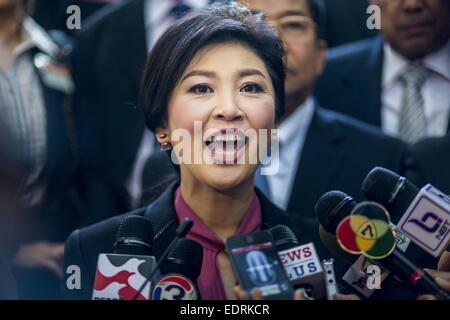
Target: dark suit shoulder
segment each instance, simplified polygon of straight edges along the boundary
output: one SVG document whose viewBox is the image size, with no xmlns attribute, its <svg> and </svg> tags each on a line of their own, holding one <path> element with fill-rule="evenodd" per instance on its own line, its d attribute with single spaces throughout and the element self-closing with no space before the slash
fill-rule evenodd
<svg viewBox="0 0 450 320">
<path fill-rule="evenodd" d="M 113 217 L 84 228 L 73 231 L 65 242 L 64 270 L 69 270 L 68 268 L 72 266 L 76 266 L 80 269 L 81 281 L 81 288 L 69 288 L 70 274 L 65 273 L 65 277 L 62 286 L 62 293 L 64 298 L 69 299 L 90 299 L 92 292 L 92 288 L 95 277 L 95 273 L 98 255 L 101 253 L 113 253 L 113 246 L 119 225 L 123 218 L 128 215 L 145 215 L 145 207 L 125 214 Z"/>
<path fill-rule="evenodd" d="M 375 38 L 370 38 L 357 41 L 342 45 L 329 49 L 327 53 L 327 60 L 331 62 L 341 61 L 349 59 L 353 59 L 356 57 L 363 57 L 367 55 L 373 48 L 377 40 L 376 36 Z"/>
<path fill-rule="evenodd" d="M 420 187 L 430 183 L 444 192 L 450 195 L 450 171 L 448 164 L 450 161 L 450 135 L 438 138 L 428 138 L 414 144 L 409 150 L 409 151 L 406 163 L 406 173 L 407 178 Z"/>
<path fill-rule="evenodd" d="M 340 129 L 340 132 L 344 134 L 348 139 L 363 140 L 369 139 L 372 141 L 382 143 L 385 145 L 403 149 L 407 147 L 401 140 L 383 133 L 380 129 L 375 126 L 366 123 L 341 113 L 319 107 L 317 112 L 319 117 L 330 124 L 335 126 Z"/>
</svg>

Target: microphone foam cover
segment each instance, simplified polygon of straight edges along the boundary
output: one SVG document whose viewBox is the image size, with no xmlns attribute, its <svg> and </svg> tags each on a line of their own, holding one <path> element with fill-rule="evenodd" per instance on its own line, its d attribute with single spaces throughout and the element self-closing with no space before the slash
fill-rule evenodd
<svg viewBox="0 0 450 320">
<path fill-rule="evenodd" d="M 279 250 L 283 250 L 288 249 L 296 245 L 298 245 L 298 240 L 293 231 L 288 227 L 284 225 L 278 225 L 273 227 L 268 230 L 272 236 L 274 246 L 278 248 Z"/>
</svg>

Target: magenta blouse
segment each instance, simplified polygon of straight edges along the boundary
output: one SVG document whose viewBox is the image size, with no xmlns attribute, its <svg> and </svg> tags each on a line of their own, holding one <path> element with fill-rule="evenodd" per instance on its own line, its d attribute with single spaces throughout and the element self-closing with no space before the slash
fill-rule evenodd
<svg viewBox="0 0 450 320">
<path fill-rule="evenodd" d="M 181 223 L 186 218 L 190 218 L 193 222 L 193 227 L 186 237 L 196 241 L 203 246 L 203 261 L 200 275 L 197 282 L 200 295 L 203 300 L 226 300 L 227 298 L 219 270 L 217 260 L 217 256 L 221 251 L 225 249 L 224 242 L 217 237 L 202 221 L 183 199 L 179 187 L 175 194 L 175 208 L 178 219 Z M 236 234 L 239 235 L 254 232 L 260 230 L 262 222 L 262 218 L 260 201 L 255 193 L 248 210 Z"/>
</svg>

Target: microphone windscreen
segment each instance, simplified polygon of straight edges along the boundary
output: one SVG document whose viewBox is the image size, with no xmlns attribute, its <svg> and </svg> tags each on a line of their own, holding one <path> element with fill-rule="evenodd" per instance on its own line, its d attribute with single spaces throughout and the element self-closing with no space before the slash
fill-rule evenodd
<svg viewBox="0 0 450 320">
<path fill-rule="evenodd" d="M 405 212 L 419 191 L 419 188 L 403 177 L 387 169 L 380 167 L 376 167 L 371 170 L 364 180 L 361 188 L 363 193 L 367 199 L 377 202 L 387 208 L 394 220 L 398 220 Z"/>
<path fill-rule="evenodd" d="M 356 203 L 353 198 L 349 196 L 345 193 L 340 191 L 330 191 L 321 196 L 321 197 L 317 202 L 315 206 L 315 213 L 320 225 L 322 225 L 325 230 L 332 233 L 335 233 L 337 227 L 342 220 L 344 218 L 351 214 L 351 212 Z"/>
<path fill-rule="evenodd" d="M 115 253 L 119 254 L 152 255 L 153 233 L 153 225 L 150 219 L 147 217 L 135 215 L 126 215 L 120 223 L 116 236 L 116 241 L 114 245 Z"/>
<path fill-rule="evenodd" d="M 193 240 L 185 238 L 179 238 L 174 247 L 169 254 L 166 260 L 166 263 L 164 267 L 164 273 L 177 273 L 182 274 L 188 277 L 193 281 L 197 281 L 196 280 L 200 274 L 203 260 L 203 247 L 197 242 Z"/>
<path fill-rule="evenodd" d="M 293 231 L 288 227 L 284 225 L 278 225 L 273 227 L 268 230 L 271 235 L 272 235 L 273 241 L 273 245 L 280 251 L 288 249 L 298 245 L 298 240 Z"/>
</svg>

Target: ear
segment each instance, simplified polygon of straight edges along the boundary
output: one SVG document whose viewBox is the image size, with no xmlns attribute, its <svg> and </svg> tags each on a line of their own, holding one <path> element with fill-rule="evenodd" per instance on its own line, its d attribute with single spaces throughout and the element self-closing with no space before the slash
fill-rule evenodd
<svg viewBox="0 0 450 320">
<path fill-rule="evenodd" d="M 158 129 L 157 127 L 155 134 L 156 134 L 156 138 L 160 144 L 168 142 L 169 144 L 170 142 L 170 133 L 168 129 L 163 127 L 159 127 Z"/>
<path fill-rule="evenodd" d="M 327 46 L 327 42 L 323 40 L 319 40 L 318 45 L 318 53 L 316 67 L 316 76 L 318 77 L 322 75 L 325 66 L 326 60 Z"/>
</svg>

